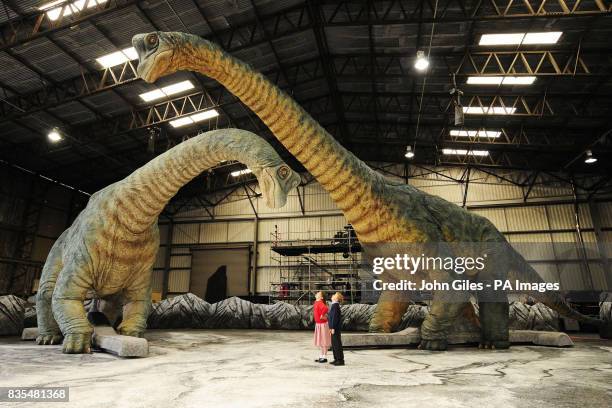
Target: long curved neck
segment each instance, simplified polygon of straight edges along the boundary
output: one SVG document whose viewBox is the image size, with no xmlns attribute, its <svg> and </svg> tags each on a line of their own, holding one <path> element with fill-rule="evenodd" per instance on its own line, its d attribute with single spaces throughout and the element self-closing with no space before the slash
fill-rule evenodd
<svg viewBox="0 0 612 408">
<path fill-rule="evenodd" d="M 342 146 L 316 121 L 289 96 L 269 81 L 260 73 L 255 72 L 246 64 L 227 54 L 212 44 L 196 38 L 192 43 L 182 49 L 183 58 L 177 59 L 182 66 L 177 68 L 196 71 L 215 79 L 223 85 L 246 105 L 268 126 L 275 136 L 304 166 L 317 180 L 329 194 L 361 237 L 365 237 L 373 228 L 366 215 L 378 206 L 375 180 L 380 176 Z"/>
<path fill-rule="evenodd" d="M 281 163 L 273 148 L 262 139 L 250 132 L 237 129 L 221 129 L 204 133 L 183 142 L 152 160 L 118 183 L 115 203 L 119 220 L 130 232 L 137 233 L 144 231 L 157 222 L 157 218 L 168 202 L 178 191 L 183 186 L 205 170 L 224 160 L 237 160 L 247 165 L 258 178 L 262 167 L 275 166 Z"/>
</svg>

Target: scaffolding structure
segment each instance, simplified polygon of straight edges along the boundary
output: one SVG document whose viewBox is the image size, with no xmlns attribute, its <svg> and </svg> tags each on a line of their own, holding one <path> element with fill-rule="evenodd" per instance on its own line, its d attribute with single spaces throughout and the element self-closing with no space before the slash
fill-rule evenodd
<svg viewBox="0 0 612 408">
<path fill-rule="evenodd" d="M 345 303 L 358 303 L 362 301 L 363 293 L 362 280 L 364 273 L 362 266 L 361 246 L 351 225 L 346 225 L 342 231 L 320 231 L 310 232 L 307 238 L 290 239 L 289 235 L 279 233 L 277 227 L 272 234 L 271 259 L 279 269 L 279 280 L 271 283 L 271 302 L 284 301 L 296 304 L 311 304 L 314 300 L 315 292 L 323 291 L 329 294 L 338 291 L 344 294 Z"/>
</svg>

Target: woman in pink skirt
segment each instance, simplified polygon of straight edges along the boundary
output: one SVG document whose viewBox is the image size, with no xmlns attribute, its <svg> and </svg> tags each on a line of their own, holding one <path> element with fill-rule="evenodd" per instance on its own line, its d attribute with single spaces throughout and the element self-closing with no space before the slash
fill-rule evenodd
<svg viewBox="0 0 612 408">
<path fill-rule="evenodd" d="M 314 345 L 320 348 L 320 354 L 319 358 L 315 360 L 315 362 L 322 363 L 328 362 L 326 356 L 331 343 L 331 335 L 328 324 L 328 307 L 325 301 L 323 292 L 316 292 L 315 298 L 316 298 L 313 309 L 315 325 L 314 340 Z"/>
</svg>

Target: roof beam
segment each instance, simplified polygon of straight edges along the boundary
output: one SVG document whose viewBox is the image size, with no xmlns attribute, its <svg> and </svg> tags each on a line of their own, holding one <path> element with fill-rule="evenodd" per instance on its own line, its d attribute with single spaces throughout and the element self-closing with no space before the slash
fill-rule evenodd
<svg viewBox="0 0 612 408">
<path fill-rule="evenodd" d="M 575 18 L 580 17 L 603 16 L 612 14 L 612 9 L 599 0 L 585 0 L 575 2 L 570 8 L 565 0 L 558 0 L 554 2 L 547 0 L 534 0 L 518 2 L 514 0 L 498 0 L 480 1 L 470 10 L 466 8 L 462 0 L 442 0 L 439 9 L 443 10 L 434 18 L 434 3 L 429 1 L 416 2 L 412 0 L 399 0 L 382 2 L 374 16 L 370 16 L 367 11 L 367 3 L 362 1 L 346 0 L 327 1 L 325 10 L 326 26 L 351 26 L 367 24 L 378 25 L 400 25 L 421 23 L 435 23 L 455 22 L 510 21 L 520 19 L 526 20 L 560 18 Z M 419 17 L 419 9 L 423 4 L 423 15 Z M 457 5 L 451 8 L 452 3 Z"/>
<path fill-rule="evenodd" d="M 64 10 L 70 7 L 71 2 L 61 5 L 62 11 L 61 15 L 57 20 L 53 21 L 47 17 L 46 10 L 21 16 L 15 19 L 7 21 L 0 25 L 0 52 L 61 30 L 66 29 L 93 18 L 102 16 L 111 12 L 123 9 L 137 3 L 139 0 L 108 0 L 104 3 L 79 11 L 73 7 L 71 15 L 64 16 Z"/>
</svg>

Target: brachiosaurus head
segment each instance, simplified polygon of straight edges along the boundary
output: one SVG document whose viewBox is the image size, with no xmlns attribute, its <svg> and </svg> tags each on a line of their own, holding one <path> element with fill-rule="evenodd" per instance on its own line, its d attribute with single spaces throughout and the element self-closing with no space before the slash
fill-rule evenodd
<svg viewBox="0 0 612 408">
<path fill-rule="evenodd" d="M 144 34 L 135 35 L 132 39 L 132 43 L 139 56 L 139 64 L 137 70 L 138 76 L 147 82 L 152 83 L 161 77 L 183 69 L 191 69 L 197 63 L 200 70 L 207 64 L 202 64 L 203 50 L 209 50 L 211 58 L 221 51 L 216 45 L 198 36 L 177 32 L 153 32 Z M 194 48 L 195 43 L 199 45 L 198 50 Z M 213 63 L 209 67 L 213 70 Z"/>
<path fill-rule="evenodd" d="M 299 174 L 295 172 L 286 164 L 283 161 L 282 164 L 275 166 L 267 166 L 260 169 L 252 169 L 257 177 L 265 204 L 270 208 L 281 208 L 286 204 L 288 193 L 299 185 L 301 181 Z"/>
</svg>

